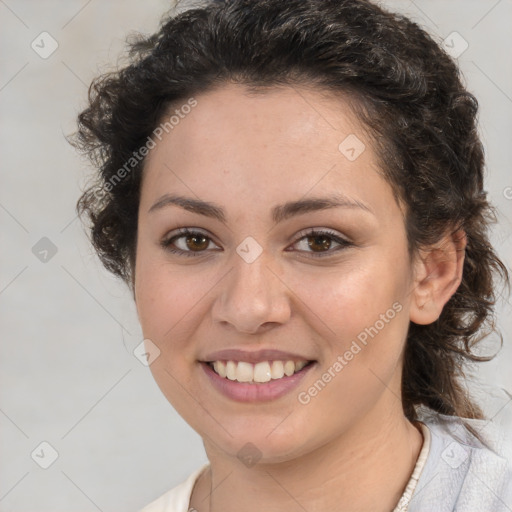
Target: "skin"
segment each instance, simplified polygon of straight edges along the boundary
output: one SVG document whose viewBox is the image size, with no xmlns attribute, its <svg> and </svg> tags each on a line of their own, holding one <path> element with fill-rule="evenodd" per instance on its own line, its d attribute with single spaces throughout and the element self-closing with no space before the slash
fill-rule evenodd
<svg viewBox="0 0 512 512">
<path fill-rule="evenodd" d="M 211 465 L 194 487 L 191 504 L 198 512 L 365 510 L 389 512 L 396 505 L 413 470 L 422 442 L 420 431 L 403 414 L 400 389 L 403 351 L 409 322 L 433 323 L 460 282 L 464 244 L 464 234 L 447 235 L 439 244 L 409 257 L 403 211 L 380 171 L 377 158 L 364 131 L 347 102 L 311 88 L 281 87 L 254 94 L 242 85 L 227 85 L 197 96 L 197 106 L 156 144 L 146 161 L 141 192 L 134 286 L 135 299 L 144 336 L 158 346 L 162 354 L 150 365 L 155 380 L 171 404 L 201 436 Z M 213 388 L 199 363 L 210 352 L 231 348 L 246 350 L 280 349 L 317 361 L 298 389 L 277 400 L 255 404 L 234 402 Z M 396 302 L 402 309 L 306 406 L 298 401 L 297 394 L 309 388 L 350 346 L 357 335 L 376 322 Z M 274 224 L 271 210 L 287 202 L 337 195 L 354 204 L 299 213 Z M 173 204 L 151 209 L 167 193 L 212 203 L 224 210 L 226 223 Z M 192 243 L 195 256 L 171 253 L 162 243 L 183 227 L 199 229 L 209 237 L 204 245 Z M 315 256 L 325 246 L 312 244 L 304 230 L 323 227 L 351 243 L 341 246 L 328 237 L 326 256 Z M 262 247 L 262 254 L 250 264 L 236 253 L 236 247 L 250 235 Z M 355 134 L 367 148 L 352 162 L 337 147 L 349 134 Z M 257 464 L 247 468 L 236 455 L 250 441 L 262 456 Z M 184 236 L 173 245 L 191 251 Z"/>
</svg>

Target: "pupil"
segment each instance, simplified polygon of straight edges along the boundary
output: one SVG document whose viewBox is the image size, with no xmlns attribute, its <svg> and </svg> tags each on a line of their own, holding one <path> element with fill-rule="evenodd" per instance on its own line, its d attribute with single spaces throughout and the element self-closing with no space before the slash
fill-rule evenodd
<svg viewBox="0 0 512 512">
<path fill-rule="evenodd" d="M 201 236 L 191 235 L 186 238 L 186 242 L 188 249 L 195 251 L 199 250 L 206 249 L 208 245 L 208 241 L 206 237 L 205 236 Z"/>
<path fill-rule="evenodd" d="M 318 252 L 330 249 L 331 241 L 327 236 L 315 236 L 309 237 L 308 244 L 309 248 L 317 252 Z"/>
</svg>

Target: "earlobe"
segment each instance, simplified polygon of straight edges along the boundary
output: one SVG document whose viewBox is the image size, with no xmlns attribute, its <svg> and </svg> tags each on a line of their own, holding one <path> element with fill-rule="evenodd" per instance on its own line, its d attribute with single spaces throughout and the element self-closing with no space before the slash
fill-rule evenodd
<svg viewBox="0 0 512 512">
<path fill-rule="evenodd" d="M 422 249 L 418 252 L 414 266 L 414 277 L 410 315 L 410 320 L 415 323 L 425 325 L 432 323 L 438 319 L 444 306 L 456 291 L 461 282 L 464 262 L 465 248 L 467 244 L 467 237 L 462 229 L 446 235 L 435 245 Z"/>
</svg>

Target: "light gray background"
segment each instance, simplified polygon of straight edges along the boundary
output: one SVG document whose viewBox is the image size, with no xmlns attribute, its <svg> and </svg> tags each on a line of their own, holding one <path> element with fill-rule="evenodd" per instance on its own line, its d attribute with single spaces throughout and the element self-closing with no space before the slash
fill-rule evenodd
<svg viewBox="0 0 512 512">
<path fill-rule="evenodd" d="M 0 512 L 135 511 L 176 484 L 206 460 L 199 437 L 186 425 L 161 395 L 148 370 L 131 353 L 142 339 L 131 297 L 127 289 L 104 271 L 93 254 L 73 209 L 89 168 L 66 143 L 64 135 L 74 131 L 76 114 L 84 107 L 86 91 L 91 78 L 115 63 L 129 31 L 153 32 L 170 3 L 166 1 L 60 0 L 0 0 L 0 38 L 2 46 L 0 75 L 1 155 L 0 221 L 2 230 L 0 288 L 1 328 L 0 367 Z M 470 46 L 458 59 L 469 88 L 481 102 L 481 132 L 486 147 L 489 176 L 486 186 L 498 210 L 500 220 L 493 237 L 499 252 L 510 269 L 512 265 L 512 148 L 512 68 L 510 59 L 512 0 L 396 0 L 382 3 L 409 15 L 442 40 L 456 30 Z M 499 325 L 506 343 L 499 357 L 479 369 L 479 394 L 490 416 L 512 428 L 512 406 L 502 388 L 512 391 L 511 346 L 512 325 L 510 299 L 499 303 Z M 47 470 L 39 467 L 30 456 L 43 440 L 51 444 L 60 456 Z M 60 46 L 51 56 L 44 60 L 30 46 L 43 30 L 49 32 Z M 31 250 L 44 236 L 51 240 L 58 252 L 42 263 Z"/>
</svg>

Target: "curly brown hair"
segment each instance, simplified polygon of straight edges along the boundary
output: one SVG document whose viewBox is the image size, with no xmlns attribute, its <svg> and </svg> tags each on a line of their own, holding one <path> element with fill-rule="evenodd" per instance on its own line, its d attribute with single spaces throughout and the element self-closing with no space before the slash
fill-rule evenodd
<svg viewBox="0 0 512 512">
<path fill-rule="evenodd" d="M 463 383 L 465 363 L 489 359 L 473 354 L 475 345 L 492 329 L 495 298 L 494 280 L 500 276 L 508 283 L 508 272 L 489 243 L 488 230 L 494 216 L 483 187 L 484 153 L 477 131 L 477 100 L 463 87 L 457 65 L 424 30 L 407 18 L 387 12 L 367 0 L 215 0 L 167 17 L 158 33 L 131 43 L 130 63 L 122 69 L 99 77 L 91 84 L 88 108 L 79 115 L 79 127 L 73 143 L 89 155 L 98 171 L 95 182 L 82 194 L 77 206 L 79 213 L 89 219 L 92 242 L 106 268 L 133 286 L 139 194 L 145 157 L 139 149 L 147 146 L 158 125 L 171 107 L 196 95 L 230 82 L 257 88 L 300 84 L 333 91 L 351 99 L 356 113 L 367 128 L 383 172 L 405 210 L 408 241 L 411 254 L 440 240 L 445 233 L 463 229 L 467 237 L 462 283 L 445 306 L 439 319 L 430 325 L 410 324 L 406 345 L 402 386 L 404 411 L 409 420 L 417 419 L 416 406 L 423 404 L 440 413 L 470 418 L 483 417 L 479 408 L 471 399 Z"/>
</svg>

